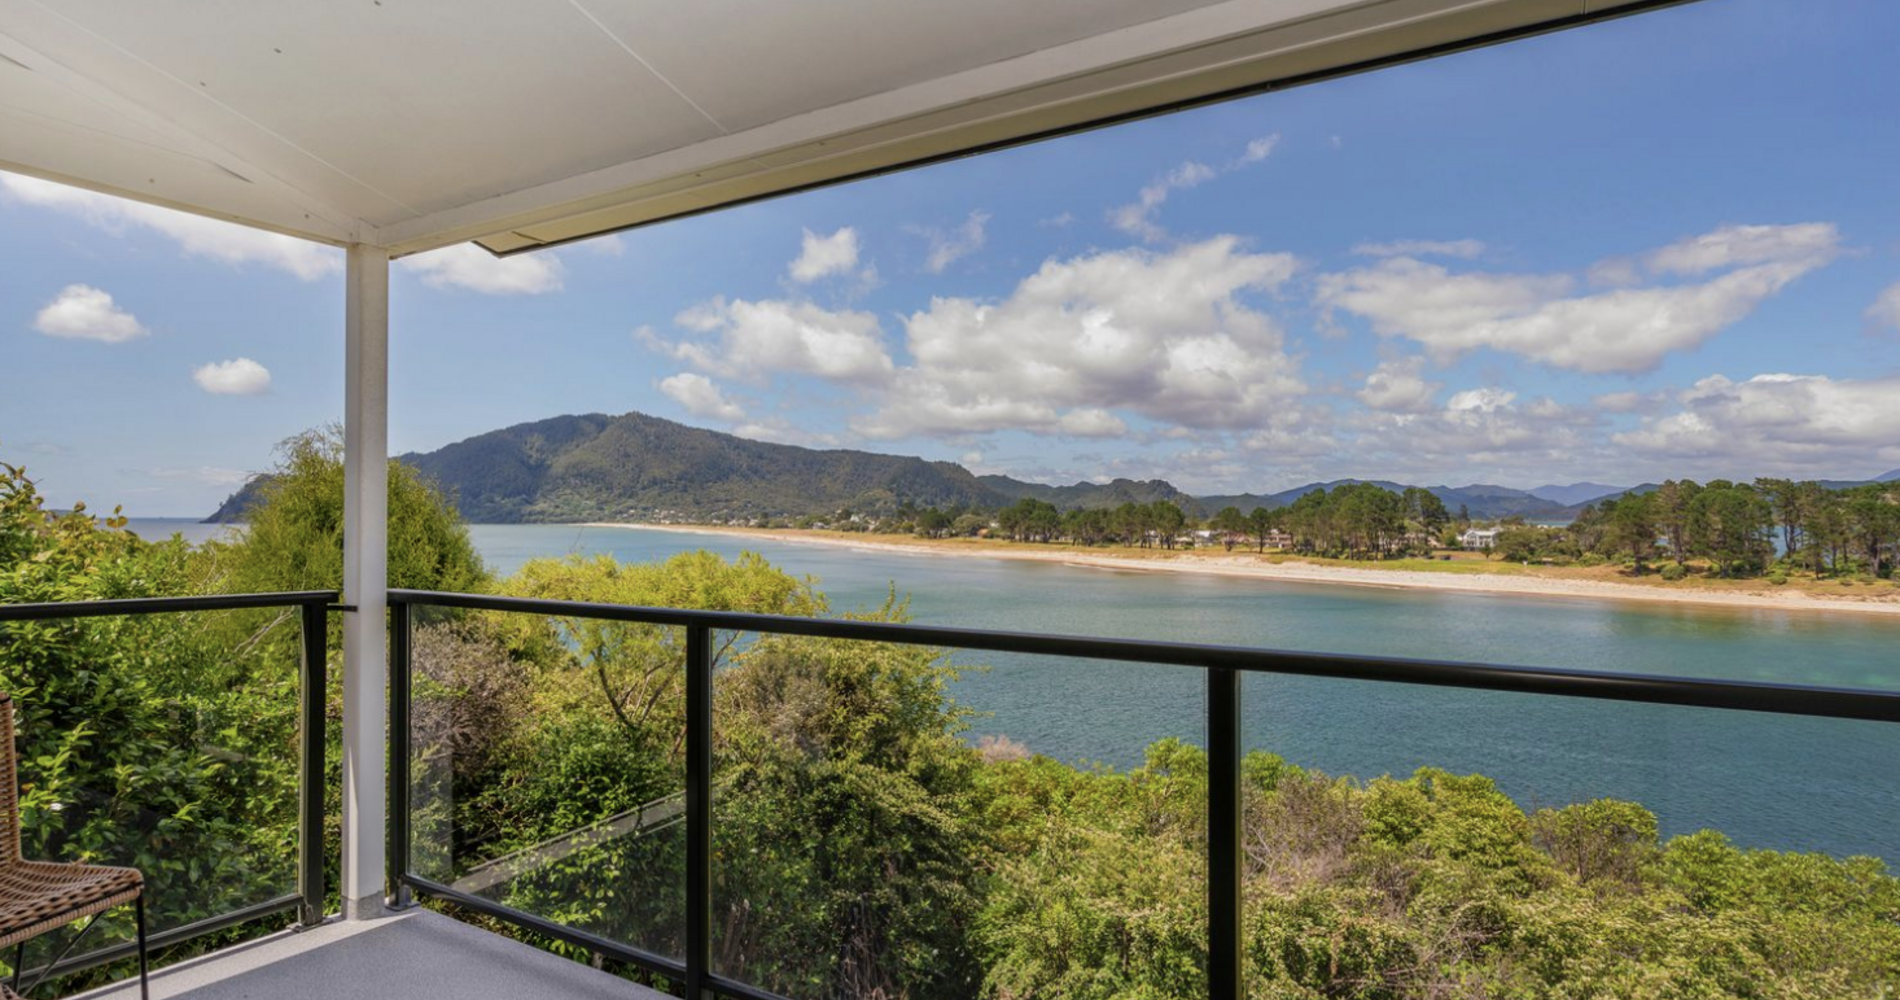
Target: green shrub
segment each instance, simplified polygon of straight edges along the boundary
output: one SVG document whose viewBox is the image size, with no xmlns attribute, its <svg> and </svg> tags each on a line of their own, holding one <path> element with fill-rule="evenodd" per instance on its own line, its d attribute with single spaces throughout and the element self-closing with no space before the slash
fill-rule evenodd
<svg viewBox="0 0 1900 1000">
<path fill-rule="evenodd" d="M 1662 567 L 1659 575 L 1666 581 L 1674 582 L 1683 580 L 1688 575 L 1686 569 L 1682 564 L 1670 563 Z"/>
<path fill-rule="evenodd" d="M 260 503 L 248 513 L 249 527 L 240 540 L 210 546 L 225 577 L 217 586 L 235 592 L 341 590 L 343 561 L 344 475 L 341 434 L 335 427 L 300 434 L 279 445 L 279 462 L 260 492 Z M 451 500 L 408 467 L 392 460 L 388 470 L 388 582 L 391 587 L 467 592 L 486 589 L 488 575 Z"/>
<path fill-rule="evenodd" d="M 18 733 L 22 845 L 27 858 L 135 866 L 145 874 L 152 926 L 164 930 L 272 898 L 294 880 L 298 713 L 295 618 L 268 611 L 89 618 L 0 624 L 0 689 L 12 695 Z M 183 542 L 148 543 L 125 531 L 122 517 L 95 518 L 79 503 L 70 514 L 50 514 L 24 470 L 0 462 L 0 604 L 175 596 L 193 591 L 202 571 Z M 130 938 L 132 915 L 122 908 L 103 916 L 93 946 Z"/>
</svg>

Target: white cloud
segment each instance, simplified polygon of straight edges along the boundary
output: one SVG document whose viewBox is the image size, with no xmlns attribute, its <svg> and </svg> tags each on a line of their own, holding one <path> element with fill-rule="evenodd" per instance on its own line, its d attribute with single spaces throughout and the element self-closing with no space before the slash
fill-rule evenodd
<svg viewBox="0 0 1900 1000">
<path fill-rule="evenodd" d="M 1900 282 L 1896 282 L 1883 290 L 1865 313 L 1866 318 L 1874 327 L 1900 332 Z"/>
<path fill-rule="evenodd" d="M 1337 456 L 1340 445 L 1334 412 L 1324 407 L 1308 405 L 1290 399 L 1285 406 L 1275 408 L 1254 429 L 1238 434 L 1239 444 L 1256 457 L 1272 463 L 1272 467 L 1279 470 L 1310 467 L 1312 461 L 1330 456 Z M 1248 489 L 1257 488 L 1257 479 L 1250 483 L 1238 484 Z"/>
<path fill-rule="evenodd" d="M 1805 223 L 1789 225 L 1733 225 L 1720 228 L 1709 233 L 1684 239 L 1647 255 L 1645 262 L 1651 271 L 1660 274 L 1701 275 L 1715 270 L 1770 263 L 1829 261 L 1839 252 L 1838 228 L 1830 223 Z"/>
<path fill-rule="evenodd" d="M 220 362 L 207 364 L 193 369 L 192 378 L 205 392 L 216 395 L 257 395 L 269 390 L 272 376 L 264 366 L 248 358 L 240 357 Z"/>
<path fill-rule="evenodd" d="M 1055 216 L 1039 219 L 1037 225 L 1042 228 L 1051 228 L 1060 229 L 1069 227 L 1076 221 L 1076 217 L 1070 212 L 1064 212 Z"/>
<path fill-rule="evenodd" d="M 1382 362 L 1366 379 L 1363 388 L 1355 394 L 1356 398 L 1373 409 L 1391 412 L 1422 412 L 1433 408 L 1433 400 L 1444 383 L 1427 381 L 1423 376 L 1424 358 L 1415 356 L 1399 360 Z"/>
<path fill-rule="evenodd" d="M 90 224 L 115 233 L 134 226 L 156 231 L 174 240 L 189 255 L 205 257 L 229 264 L 259 263 L 282 270 L 308 282 L 342 270 L 343 260 L 341 250 L 296 238 L 14 174 L 0 173 L 0 188 L 11 200 L 74 214 Z"/>
<path fill-rule="evenodd" d="M 1410 336 L 1432 348 L 1444 350 L 1444 343 L 1500 316 L 1525 315 L 1570 290 L 1573 282 L 1566 276 L 1532 276 L 1474 273 L 1454 274 L 1441 266 L 1401 256 L 1362 269 L 1321 276 L 1318 299 L 1327 309 L 1340 309 L 1370 318 L 1376 331 L 1387 336 Z M 1461 344 L 1449 353 L 1475 345 Z"/>
<path fill-rule="evenodd" d="M 726 422 L 737 422 L 746 418 L 743 409 L 725 397 L 719 387 L 704 375 L 688 372 L 673 375 L 661 381 L 658 386 L 664 394 L 678 403 L 694 416 Z"/>
<path fill-rule="evenodd" d="M 1517 392 L 1497 386 L 1485 386 L 1453 392 L 1442 405 L 1403 412 L 1359 411 L 1347 419 L 1354 436 L 1324 463 L 1329 475 L 1373 475 L 1393 478 L 1442 480 L 1450 477 L 1496 475 L 1509 479 L 1529 480 L 1547 475 L 1546 469 L 1566 467 L 1591 449 L 1592 437 L 1585 433 L 1600 420 L 1593 412 L 1564 406 L 1546 397 L 1522 402 Z"/>
<path fill-rule="evenodd" d="M 972 211 L 962 225 L 947 233 L 938 229 L 910 227 L 908 231 L 925 239 L 930 247 L 925 269 L 934 274 L 941 274 L 954 262 L 982 248 L 986 242 L 985 226 L 991 215 L 981 211 Z"/>
<path fill-rule="evenodd" d="M 1280 142 L 1279 132 L 1250 140 L 1239 157 L 1218 170 L 1198 161 L 1186 161 L 1141 189 L 1135 202 L 1113 208 L 1108 213 L 1108 220 L 1115 228 L 1148 242 L 1160 242 L 1167 237 L 1167 231 L 1154 220 L 1172 192 L 1192 188 L 1223 175 L 1263 161 L 1270 157 Z"/>
<path fill-rule="evenodd" d="M 1626 257 L 1613 257 L 1591 264 L 1586 273 L 1586 279 L 1591 286 L 1613 288 L 1630 287 L 1641 284 L 1643 279 L 1642 272 L 1636 261 Z"/>
<path fill-rule="evenodd" d="M 1109 214 L 1109 222 L 1118 229 L 1149 242 L 1158 242 L 1166 237 L 1166 231 L 1153 220 L 1172 191 L 1194 187 L 1217 176 L 1215 170 L 1202 163 L 1188 160 L 1167 174 L 1141 189 L 1135 202 L 1112 209 Z"/>
<path fill-rule="evenodd" d="M 1657 400 L 1654 396 L 1636 391 L 1621 391 L 1602 394 L 1595 396 L 1592 401 L 1598 410 L 1608 413 L 1628 413 L 1641 411 L 1653 406 Z"/>
<path fill-rule="evenodd" d="M 149 331 L 132 314 L 117 307 L 111 295 L 104 291 L 84 284 L 73 284 L 65 287 L 56 298 L 37 313 L 34 326 L 39 332 L 54 337 L 95 340 L 108 343 L 118 343 L 149 335 Z"/>
<path fill-rule="evenodd" d="M 1103 408 L 1077 408 L 1064 413 L 1056 420 L 1055 431 L 1066 436 L 1092 438 L 1118 437 L 1126 433 L 1128 427 L 1123 420 Z"/>
<path fill-rule="evenodd" d="M 806 374 L 841 382 L 880 383 L 890 376 L 895 367 L 885 347 L 883 333 L 875 316 L 861 311 L 828 309 L 806 302 L 779 300 L 752 301 L 717 298 L 679 313 L 677 324 L 704 336 L 669 344 L 646 330 L 637 335 L 647 344 L 704 371 L 761 383 L 778 374 Z"/>
<path fill-rule="evenodd" d="M 1670 353 L 1693 348 L 1748 315 L 1755 307 L 1799 277 L 1831 261 L 1838 251 L 1838 235 L 1831 223 L 1773 227 L 1729 227 L 1657 250 L 1645 259 L 1653 274 L 1698 275 L 1725 268 L 1727 272 L 1699 283 L 1616 289 L 1587 295 L 1572 295 L 1579 281 L 1572 274 L 1522 275 L 1452 272 L 1443 266 L 1401 256 L 1320 279 L 1318 301 L 1328 310 L 1339 309 L 1365 317 L 1379 335 L 1417 340 L 1442 364 L 1479 347 L 1505 351 L 1556 367 L 1592 373 L 1648 371 Z"/>
<path fill-rule="evenodd" d="M 797 445 L 814 448 L 835 448 L 841 443 L 834 435 L 812 432 L 796 426 L 783 418 L 774 417 L 737 425 L 731 430 L 735 436 L 769 443 Z"/>
<path fill-rule="evenodd" d="M 1479 240 L 1466 238 L 1452 241 L 1404 240 L 1376 243 L 1371 242 L 1356 244 L 1350 251 L 1353 255 L 1380 257 L 1409 256 L 1443 256 L 1464 259 L 1476 258 L 1484 252 L 1485 244 Z"/>
<path fill-rule="evenodd" d="M 1257 138 L 1249 142 L 1239 162 L 1243 164 L 1250 164 L 1263 161 L 1273 154 L 1281 139 L 1280 133 L 1274 133 L 1269 135 Z"/>
<path fill-rule="evenodd" d="M 585 240 L 575 245 L 577 249 L 583 249 L 596 255 L 610 257 L 622 257 L 625 252 L 625 243 L 619 235 L 611 233 Z"/>
<path fill-rule="evenodd" d="M 1492 414 L 1509 407 L 1516 398 L 1517 393 L 1493 387 L 1485 387 L 1457 392 L 1447 400 L 1445 411 L 1450 414 Z"/>
<path fill-rule="evenodd" d="M 856 229 L 844 226 L 828 237 L 822 237 L 807 229 L 803 233 L 801 254 L 790 265 L 789 272 L 794 281 L 806 284 L 827 276 L 847 272 L 856 267 L 859 257 L 859 241 Z"/>
<path fill-rule="evenodd" d="M 854 425 L 868 437 L 893 438 L 920 434 L 955 437 L 1009 429 L 1072 436 L 1115 436 L 1126 432 L 1126 423 L 1112 409 L 1129 411 L 1159 422 L 1199 429 L 1255 428 L 1306 390 L 1275 322 L 1241 301 L 1242 292 L 1274 290 L 1290 278 L 1298 265 L 1290 254 L 1242 254 L 1234 237 L 1222 237 L 1161 254 L 1134 249 L 1047 262 L 1000 302 L 941 297 L 906 319 L 907 345 L 914 364 L 896 372 L 882 408 Z"/>
<path fill-rule="evenodd" d="M 1638 428 L 1612 436 L 1615 443 L 1625 448 L 1710 474 L 1844 476 L 1876 464 L 1881 469 L 1900 465 L 1900 375 L 1861 379 L 1772 373 L 1737 382 L 1720 375 L 1705 378 L 1677 394 L 1675 411 L 1644 420 Z"/>
<path fill-rule="evenodd" d="M 465 243 L 403 258 L 398 264 L 419 276 L 425 285 L 439 289 L 461 288 L 492 295 L 531 295 L 559 291 L 563 286 L 563 265 L 556 253 L 547 250 L 505 257 L 497 257 L 473 243 Z"/>
</svg>

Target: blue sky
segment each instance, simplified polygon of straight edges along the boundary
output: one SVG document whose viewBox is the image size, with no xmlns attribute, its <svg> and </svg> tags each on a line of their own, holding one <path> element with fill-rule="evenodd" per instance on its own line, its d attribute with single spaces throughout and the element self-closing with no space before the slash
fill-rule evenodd
<svg viewBox="0 0 1900 1000">
<path fill-rule="evenodd" d="M 466 246 L 398 263 L 392 286 L 392 447 L 427 450 L 498 426 L 565 413 L 641 411 L 762 439 L 916 454 L 1043 481 L 1161 476 L 1195 492 L 1266 491 L 1347 475 L 1452 484 L 1631 483 L 1663 475 L 1865 477 L 1900 466 L 1900 124 L 1888 105 L 1900 89 L 1900 8 L 1875 1 L 1710 0 L 1678 9 L 777 200 L 501 262 Z M 25 464 L 60 505 L 79 499 L 145 516 L 205 514 L 292 433 L 341 415 L 341 256 L 338 251 L 0 174 L 0 459 Z"/>
</svg>

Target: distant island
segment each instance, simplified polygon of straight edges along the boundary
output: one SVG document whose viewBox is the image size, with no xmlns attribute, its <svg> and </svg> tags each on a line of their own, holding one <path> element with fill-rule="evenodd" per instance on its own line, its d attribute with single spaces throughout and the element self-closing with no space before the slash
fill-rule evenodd
<svg viewBox="0 0 1900 1000">
<path fill-rule="evenodd" d="M 822 450 L 756 441 L 636 413 L 561 416 L 492 431 L 431 451 L 398 457 L 451 495 L 466 520 L 476 523 L 574 523 L 601 521 L 730 524 L 792 523 L 801 518 L 833 518 L 841 511 L 877 519 L 914 509 L 998 511 L 1027 498 L 1047 503 L 1061 511 L 1106 509 L 1165 500 L 1191 519 L 1208 519 L 1231 506 L 1242 514 L 1288 506 L 1308 493 L 1366 481 L 1401 494 L 1410 484 L 1433 494 L 1454 514 L 1485 522 L 1514 516 L 1534 523 L 1575 520 L 1584 507 L 1627 492 L 1653 490 L 1654 483 L 1631 487 L 1586 483 L 1518 489 L 1494 485 L 1440 486 L 1351 479 L 1309 484 L 1276 493 L 1193 496 L 1163 480 L 1087 482 L 1056 486 L 995 475 L 978 476 L 956 463 L 852 450 Z M 226 500 L 207 522 L 241 522 L 265 478 L 256 477 Z M 1900 480 L 1898 469 L 1878 479 Z"/>
</svg>

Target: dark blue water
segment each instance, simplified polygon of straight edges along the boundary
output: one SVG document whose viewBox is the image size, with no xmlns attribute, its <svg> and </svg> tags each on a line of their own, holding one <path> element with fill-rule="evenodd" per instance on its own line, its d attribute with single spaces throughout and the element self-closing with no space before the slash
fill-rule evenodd
<svg viewBox="0 0 1900 1000">
<path fill-rule="evenodd" d="M 635 563 L 703 547 L 727 556 L 755 550 L 791 573 L 814 576 L 836 612 L 876 606 L 894 583 L 919 623 L 1855 687 L 1900 688 L 1900 621 L 1868 615 L 1784 612 L 1295 584 L 1182 574 L 1119 572 L 1049 563 L 918 556 L 840 547 L 645 530 L 539 526 L 473 526 L 473 538 L 492 567 L 506 574 L 533 557 L 602 552 Z M 1539 807 L 1609 796 L 1639 801 L 1656 811 L 1667 833 L 1717 828 L 1744 845 L 1900 858 L 1900 726 L 1289 677 L 1249 676 L 1244 692 L 1248 744 L 1335 775 L 1404 775 L 1423 765 L 1490 775 L 1522 804 Z M 1131 766 L 1149 742 L 1170 735 L 1203 742 L 1203 677 L 1197 670 L 969 653 L 958 660 L 991 668 L 966 674 L 953 693 L 960 702 L 983 713 L 972 734 L 1000 733 L 1062 760 Z"/>
</svg>

